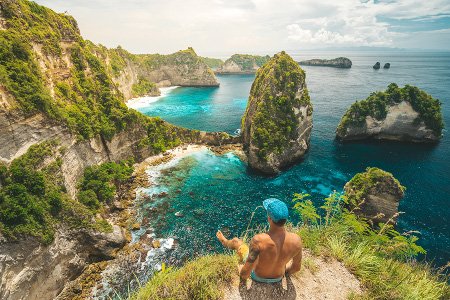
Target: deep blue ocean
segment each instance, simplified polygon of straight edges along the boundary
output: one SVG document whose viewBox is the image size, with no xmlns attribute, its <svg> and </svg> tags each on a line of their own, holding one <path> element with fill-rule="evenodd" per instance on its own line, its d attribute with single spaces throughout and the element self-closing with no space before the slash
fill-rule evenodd
<svg viewBox="0 0 450 300">
<path fill-rule="evenodd" d="M 326 67 L 302 67 L 306 72 L 306 81 L 314 108 L 311 147 L 304 160 L 276 177 L 268 178 L 255 175 L 234 155 L 217 156 L 207 151 L 199 152 L 186 158 L 163 172 L 155 189 L 167 191 L 167 195 L 155 202 L 144 204 L 142 212 L 150 217 L 150 224 L 158 237 L 175 237 L 179 246 L 167 253 L 167 262 L 175 263 L 203 253 L 222 251 L 222 247 L 216 242 L 214 234 L 217 229 L 222 229 L 229 235 L 241 235 L 247 227 L 251 214 L 264 198 L 277 197 L 291 205 L 293 192 L 309 192 L 317 204 L 333 190 L 342 191 L 343 185 L 355 174 L 370 166 L 378 167 L 393 173 L 407 189 L 398 209 L 404 213 L 399 219 L 397 227 L 400 231 L 416 230 L 420 232 L 420 243 L 428 252 L 426 259 L 440 265 L 450 261 L 450 139 L 446 129 L 441 143 L 434 145 L 364 142 L 344 144 L 335 141 L 335 130 L 342 115 L 354 101 L 364 99 L 372 92 L 385 89 L 389 83 L 394 82 L 401 86 L 408 84 L 418 86 L 442 102 L 442 110 L 446 126 L 450 126 L 450 53 L 410 52 L 310 52 L 290 53 L 295 60 L 346 56 L 353 61 L 352 69 L 338 69 Z M 254 79 L 254 75 L 224 75 L 218 77 L 221 86 L 217 88 L 176 88 L 157 101 L 138 110 L 150 116 L 158 116 L 174 124 L 198 130 L 234 132 L 240 125 L 240 119 L 245 109 L 250 88 Z M 263 210 L 258 209 L 250 227 L 265 225 L 266 219 Z M 373 70 L 372 66 L 378 61 L 392 63 L 389 70 Z M 150 207 L 159 207 L 163 211 L 156 213 Z M 174 217 L 176 211 L 182 211 L 183 217 Z M 298 218 L 293 215 L 291 221 L 296 222 Z"/>
</svg>

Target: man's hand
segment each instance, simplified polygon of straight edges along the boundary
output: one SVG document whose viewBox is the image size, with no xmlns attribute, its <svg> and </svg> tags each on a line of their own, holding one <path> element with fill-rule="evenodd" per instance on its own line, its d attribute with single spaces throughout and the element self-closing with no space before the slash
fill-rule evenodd
<svg viewBox="0 0 450 300">
<path fill-rule="evenodd" d="M 245 266 L 243 264 L 239 264 L 241 265 L 238 265 L 238 273 L 240 276 L 243 267 Z"/>
</svg>

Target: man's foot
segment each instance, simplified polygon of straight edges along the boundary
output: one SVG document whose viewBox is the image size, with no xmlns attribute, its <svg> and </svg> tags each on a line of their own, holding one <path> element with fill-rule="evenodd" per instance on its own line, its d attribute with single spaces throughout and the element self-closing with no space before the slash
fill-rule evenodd
<svg viewBox="0 0 450 300">
<path fill-rule="evenodd" d="M 220 242 L 221 242 L 223 246 L 227 247 L 228 246 L 227 243 L 228 240 L 224 237 L 223 233 L 219 230 L 218 230 L 216 234 L 216 236 Z"/>
</svg>

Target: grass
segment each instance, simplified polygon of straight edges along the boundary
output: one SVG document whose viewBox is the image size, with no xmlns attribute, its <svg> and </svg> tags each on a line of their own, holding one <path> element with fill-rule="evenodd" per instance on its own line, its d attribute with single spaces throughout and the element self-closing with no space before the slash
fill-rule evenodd
<svg viewBox="0 0 450 300">
<path fill-rule="evenodd" d="M 178 299 L 207 300 L 221 299 L 223 296 L 223 286 L 232 282 L 233 275 L 237 273 L 237 261 L 235 257 L 230 255 L 208 255 L 189 262 L 183 267 L 179 269 L 165 269 L 158 273 L 144 286 L 134 294 L 129 297 L 130 300 L 137 300 L 150 299 L 154 300 L 165 299 Z"/>
<path fill-rule="evenodd" d="M 409 242 L 399 241 L 397 233 L 379 234 L 381 230 L 358 224 L 366 221 L 357 217 L 353 213 L 348 217 L 349 212 L 344 212 L 340 215 L 334 216 L 332 222 L 313 225 L 300 225 L 297 230 L 303 241 L 306 248 L 310 248 L 314 254 L 333 257 L 342 262 L 350 272 L 356 276 L 365 288 L 362 295 L 353 294 L 349 299 L 448 299 L 450 291 L 447 281 L 447 276 L 435 270 L 428 264 L 416 261 L 415 257 L 418 253 L 414 251 L 407 255 L 403 255 L 397 252 L 400 248 L 402 252 L 408 253 L 407 246 L 415 249 L 419 246 L 414 243 L 405 245 Z"/>
</svg>

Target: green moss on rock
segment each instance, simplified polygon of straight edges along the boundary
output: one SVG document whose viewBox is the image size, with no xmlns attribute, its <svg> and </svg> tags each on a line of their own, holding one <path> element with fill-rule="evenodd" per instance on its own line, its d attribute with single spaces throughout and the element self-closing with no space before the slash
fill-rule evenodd
<svg viewBox="0 0 450 300">
<path fill-rule="evenodd" d="M 138 81 L 137 83 L 133 84 L 132 88 L 133 96 L 134 97 L 146 96 L 148 95 L 152 96 L 156 96 L 160 94 L 159 90 L 156 85 L 155 83 L 151 82 L 146 79 L 141 77 Z"/>
<path fill-rule="evenodd" d="M 241 126 L 243 134 L 244 148 L 253 154 L 253 147 L 257 149 L 255 153 L 260 161 L 268 161 L 270 155 L 282 155 L 287 149 L 298 148 L 299 139 L 305 134 L 304 139 L 306 146 L 309 142 L 309 136 L 311 124 L 312 107 L 305 81 L 305 73 L 295 61 L 284 52 L 280 52 L 258 70 L 252 86 L 246 111 L 243 117 Z"/>
<path fill-rule="evenodd" d="M 353 103 L 342 118 L 337 128 L 337 132 L 338 136 L 344 136 L 348 127 L 352 125 L 363 125 L 368 116 L 372 117 L 378 120 L 385 120 L 390 106 L 406 101 L 411 104 L 412 108 L 419 113 L 419 118 L 417 122 L 423 121 L 427 127 L 431 129 L 437 137 L 441 137 L 444 126 L 441 110 L 441 102 L 417 87 L 406 85 L 400 89 L 395 83 L 391 83 L 385 91 L 375 92 L 370 95 L 367 99 Z"/>
<path fill-rule="evenodd" d="M 395 193 L 402 197 L 404 192 L 406 188 L 400 184 L 400 182 L 394 177 L 392 173 L 387 172 L 381 169 L 374 167 L 368 167 L 365 172 L 359 173 L 354 176 L 346 185 L 346 190 L 350 191 L 350 188 L 354 192 L 347 192 L 349 202 L 355 204 L 353 205 L 358 205 L 362 203 L 369 193 L 376 193 L 380 194 L 386 192 Z M 388 189 L 387 191 L 384 183 L 387 183 Z"/>
</svg>

